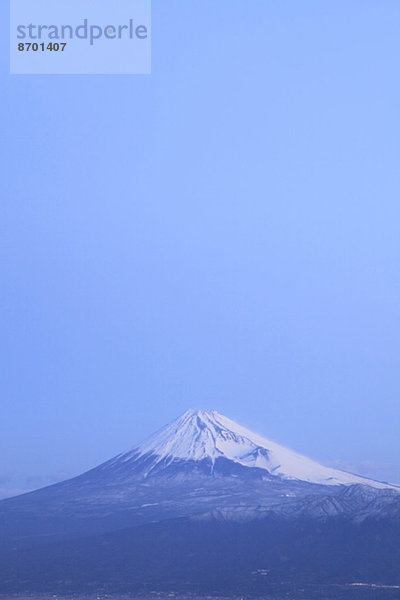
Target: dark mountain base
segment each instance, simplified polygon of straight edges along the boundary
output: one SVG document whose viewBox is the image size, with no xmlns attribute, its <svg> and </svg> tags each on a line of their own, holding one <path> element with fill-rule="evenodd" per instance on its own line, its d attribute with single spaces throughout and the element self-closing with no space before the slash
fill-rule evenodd
<svg viewBox="0 0 400 600">
<path fill-rule="evenodd" d="M 102 591 L 109 593 L 141 593 L 174 591 L 183 593 L 258 596 L 276 598 L 383 598 L 400 598 L 400 588 L 381 586 L 400 586 L 400 522 L 395 520 L 367 520 L 359 524 L 343 518 L 331 519 L 325 522 L 313 520 L 286 520 L 275 516 L 263 520 L 241 523 L 215 521 L 175 520 L 132 528 L 97 537 L 39 546 L 33 550 L 21 549 L 0 556 L 0 593 L 34 592 L 71 593 Z"/>
<path fill-rule="evenodd" d="M 268 594 L 258 595 L 250 594 L 228 595 L 172 592 L 161 592 L 153 591 L 149 593 L 117 593 L 98 590 L 91 593 L 84 593 L 74 592 L 66 594 L 41 593 L 7 594 L 4 600 L 395 600 L 399 599 L 398 590 L 381 588 L 370 588 L 361 586 L 313 585 L 307 585 L 300 588 L 282 586 L 271 586 L 271 590 Z"/>
</svg>

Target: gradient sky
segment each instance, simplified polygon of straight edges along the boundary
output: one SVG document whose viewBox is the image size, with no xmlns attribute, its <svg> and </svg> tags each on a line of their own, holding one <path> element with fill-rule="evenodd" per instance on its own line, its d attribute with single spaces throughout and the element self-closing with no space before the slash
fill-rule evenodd
<svg viewBox="0 0 400 600">
<path fill-rule="evenodd" d="M 270 438 L 321 461 L 400 483 L 400 275 L 400 5 L 398 1 L 296 0 L 153 0 L 153 75 L 147 76 L 8 76 L 7 7 L 1 5 L 2 167 L 0 219 L 1 343 L 0 496 L 30 489 L 79 473 L 134 445 L 188 408 L 214 408 Z"/>
</svg>

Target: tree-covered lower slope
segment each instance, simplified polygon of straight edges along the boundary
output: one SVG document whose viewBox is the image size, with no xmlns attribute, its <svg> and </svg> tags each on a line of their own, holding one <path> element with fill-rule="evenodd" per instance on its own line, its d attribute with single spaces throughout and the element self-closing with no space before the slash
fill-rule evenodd
<svg viewBox="0 0 400 600">
<path fill-rule="evenodd" d="M 307 586 L 340 586 L 336 589 L 347 590 L 349 598 L 355 597 L 356 583 L 372 584 L 377 587 L 361 589 L 385 590 L 390 595 L 396 588 L 378 586 L 400 586 L 400 521 L 396 519 L 379 520 L 367 519 L 360 523 L 341 517 L 328 519 L 324 521 L 303 518 L 291 519 L 271 515 L 267 518 L 246 522 L 239 522 L 208 519 L 178 519 L 131 528 L 99 536 L 67 541 L 9 552 L 0 557 L 0 592 L 76 592 L 106 590 L 110 592 L 168 590 L 226 594 L 239 593 L 269 594 L 277 589 L 300 590 Z M 400 587 L 396 592 L 400 598 Z"/>
</svg>

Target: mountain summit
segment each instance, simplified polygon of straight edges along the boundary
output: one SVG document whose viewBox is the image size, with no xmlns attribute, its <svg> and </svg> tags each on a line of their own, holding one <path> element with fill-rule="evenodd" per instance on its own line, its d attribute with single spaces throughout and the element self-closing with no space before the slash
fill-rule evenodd
<svg viewBox="0 0 400 600">
<path fill-rule="evenodd" d="M 129 452 L 118 456 L 115 462 L 125 462 L 147 457 L 147 467 L 146 476 L 150 475 L 153 469 L 173 465 L 177 466 L 181 461 L 207 462 L 211 465 L 210 471 L 220 458 L 244 467 L 261 469 L 271 476 L 283 479 L 301 481 L 314 484 L 334 486 L 339 485 L 366 484 L 376 488 L 384 488 L 388 485 L 373 480 L 322 465 L 302 455 L 298 454 L 247 429 L 214 410 L 188 410 L 175 420 L 150 437 L 143 443 Z"/>
</svg>

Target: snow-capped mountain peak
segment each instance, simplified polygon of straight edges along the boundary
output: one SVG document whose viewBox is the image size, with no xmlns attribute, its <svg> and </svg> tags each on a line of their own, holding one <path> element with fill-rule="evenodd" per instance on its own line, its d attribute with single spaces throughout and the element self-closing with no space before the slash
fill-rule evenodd
<svg viewBox="0 0 400 600">
<path fill-rule="evenodd" d="M 349 485 L 360 483 L 379 488 L 389 487 L 388 485 L 356 475 L 328 467 L 277 444 L 245 428 L 214 410 L 188 410 L 175 420 L 150 437 L 144 442 L 130 452 L 119 457 L 123 462 L 133 457 L 154 456 L 153 467 L 160 463 L 170 463 L 174 461 L 210 461 L 213 465 L 217 459 L 223 458 L 246 467 L 256 467 L 264 470 L 270 475 L 289 480 L 298 480 L 316 484 L 329 485 Z"/>
<path fill-rule="evenodd" d="M 153 453 L 162 458 L 168 457 L 178 459 L 199 461 L 205 459 L 214 460 L 219 457 L 233 459 L 241 457 L 255 449 L 255 444 L 245 435 L 240 431 L 240 426 L 225 417 L 214 410 L 209 411 L 203 410 L 188 410 L 177 419 L 152 436 L 138 448 L 141 454 Z"/>
</svg>

